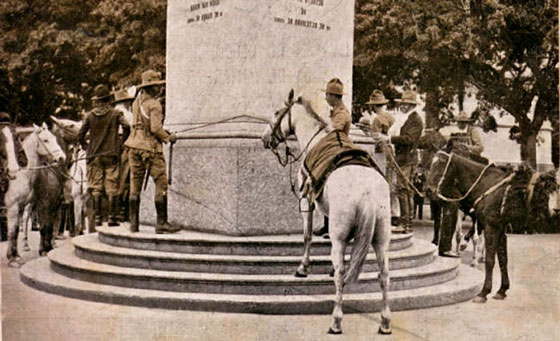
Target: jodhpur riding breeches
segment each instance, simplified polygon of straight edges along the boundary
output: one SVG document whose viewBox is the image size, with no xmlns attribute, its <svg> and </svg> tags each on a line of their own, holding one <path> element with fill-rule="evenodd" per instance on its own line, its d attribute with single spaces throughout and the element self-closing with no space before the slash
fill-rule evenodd
<svg viewBox="0 0 560 341">
<path fill-rule="evenodd" d="M 93 195 L 100 195 L 104 190 L 108 196 L 113 196 L 118 194 L 119 161 L 117 156 L 97 156 L 87 164 L 87 170 L 88 186 L 91 190 Z"/>
<path fill-rule="evenodd" d="M 412 165 L 402 166 L 400 168 L 402 172 L 406 179 L 397 172 L 397 182 L 396 187 L 397 195 L 399 200 L 401 223 L 403 225 L 409 227 L 411 226 L 411 219 L 410 214 L 412 211 L 412 203 L 413 193 L 408 183 L 412 181 L 413 167 Z"/>
<path fill-rule="evenodd" d="M 168 185 L 166 171 L 166 163 L 163 153 L 155 153 L 143 150 L 132 148 L 130 148 L 128 153 L 131 179 L 130 194 L 132 196 L 136 196 L 140 195 L 146 171 L 148 171 L 155 184 L 155 201 L 162 201 L 163 197 L 167 195 Z"/>
</svg>

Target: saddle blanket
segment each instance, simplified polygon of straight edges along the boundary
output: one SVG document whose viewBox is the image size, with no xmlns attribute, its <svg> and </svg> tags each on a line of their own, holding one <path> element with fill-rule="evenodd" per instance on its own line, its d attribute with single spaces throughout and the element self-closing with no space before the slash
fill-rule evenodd
<svg viewBox="0 0 560 341">
<path fill-rule="evenodd" d="M 308 153 L 304 161 L 304 167 L 311 179 L 311 183 L 314 194 L 313 200 L 320 196 L 326 182 L 327 177 L 335 170 L 340 167 L 348 165 L 357 165 L 375 168 L 382 176 L 384 176 L 379 167 L 368 152 L 356 146 L 346 134 L 338 130 L 334 130 L 321 139 Z"/>
</svg>

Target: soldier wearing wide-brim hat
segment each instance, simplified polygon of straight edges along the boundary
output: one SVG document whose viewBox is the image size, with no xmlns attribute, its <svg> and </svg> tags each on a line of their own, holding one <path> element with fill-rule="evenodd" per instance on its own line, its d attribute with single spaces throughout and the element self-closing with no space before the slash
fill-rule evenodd
<svg viewBox="0 0 560 341">
<path fill-rule="evenodd" d="M 389 101 L 389 100 L 385 98 L 384 94 L 381 90 L 375 89 L 372 93 L 369 98 L 369 101 L 365 103 L 371 105 L 384 105 L 390 102 Z"/>
<path fill-rule="evenodd" d="M 124 222 L 129 221 L 129 202 L 130 180 L 130 170 L 128 156 L 128 148 L 124 146 L 124 143 L 129 135 L 129 130 L 123 130 L 122 133 L 121 140 L 123 145 L 120 159 L 119 186 L 118 202 L 119 208 L 119 221 Z M 114 92 L 114 98 L 113 102 L 115 109 L 120 110 L 127 121 L 130 123 L 132 122 L 132 103 L 135 97 L 128 92 L 125 88 Z"/>
<path fill-rule="evenodd" d="M 327 102 L 332 109 L 330 112 L 330 118 L 333 130 L 348 135 L 349 133 L 352 119 L 351 115 L 345 106 L 342 100 L 344 94 L 344 86 L 340 79 L 334 78 L 327 83 L 326 89 L 322 90 L 326 93 L 325 98 Z M 328 217 L 324 216 L 324 226 L 318 230 L 313 232 L 316 235 L 322 235 L 327 238 L 328 232 Z"/>
<path fill-rule="evenodd" d="M 461 111 L 457 116 L 455 119 L 456 122 L 474 122 L 474 121 L 466 112 L 462 111 Z"/>
<path fill-rule="evenodd" d="M 328 82 L 325 90 L 326 96 L 325 98 L 327 102 L 332 109 L 330 112 L 330 117 L 332 124 L 334 130 L 338 130 L 347 134 L 349 134 L 350 127 L 351 123 L 351 116 L 348 110 L 345 106 L 342 100 L 344 94 L 344 87 L 342 82 L 337 78 L 333 78 Z"/>
<path fill-rule="evenodd" d="M 167 220 L 167 198 L 168 184 L 166 170 L 166 164 L 162 144 L 176 142 L 176 136 L 163 129 L 164 115 L 161 104 L 158 100 L 165 82 L 160 73 L 153 70 L 149 70 L 142 73 L 142 82 L 137 87 L 138 93 L 132 105 L 132 131 L 124 146 L 129 148 L 129 163 L 131 174 L 129 206 L 130 212 L 130 226 L 131 232 L 139 232 L 139 217 L 140 195 L 146 171 L 155 183 L 155 204 L 157 217 L 156 224 L 156 233 L 171 233 L 178 232 L 180 228 L 170 226 Z"/>
<path fill-rule="evenodd" d="M 400 99 L 394 99 L 399 105 L 401 112 L 409 115 L 401 128 L 398 136 L 394 136 L 390 139 L 395 148 L 395 160 L 400 170 L 397 174 L 397 183 L 396 188 L 401 213 L 400 222 L 402 229 L 396 229 L 400 232 L 412 232 L 411 223 L 411 217 L 412 209 L 411 204 L 413 197 L 413 193 L 409 185 L 412 181 L 413 174 L 418 163 L 418 156 L 417 149 L 423 129 L 423 122 L 420 116 L 414 109 L 419 102 L 418 101 L 416 92 L 412 90 L 406 90 Z"/>
<path fill-rule="evenodd" d="M 109 226 L 117 226 L 117 204 L 120 151 L 120 142 L 118 132 L 120 127 L 128 129 L 129 125 L 120 111 L 114 109 L 110 104 L 113 94 L 105 84 L 95 86 L 92 99 L 94 107 L 87 115 L 78 133 L 78 138 L 87 153 L 87 168 L 88 186 L 91 190 L 94 204 L 95 216 L 95 225 L 101 225 L 102 193 L 107 193 L 109 204 Z M 89 131 L 90 136 L 89 143 L 86 143 L 86 135 Z"/>
</svg>

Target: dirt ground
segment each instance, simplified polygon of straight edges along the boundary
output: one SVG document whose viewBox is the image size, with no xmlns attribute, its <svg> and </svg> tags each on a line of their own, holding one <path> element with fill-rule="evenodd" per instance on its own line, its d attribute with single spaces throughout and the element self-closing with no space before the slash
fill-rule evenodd
<svg viewBox="0 0 560 341">
<path fill-rule="evenodd" d="M 560 235 L 508 235 L 509 267 L 511 286 L 505 301 L 497 301 L 490 298 L 486 304 L 467 302 L 441 307 L 393 313 L 393 334 L 389 336 L 376 335 L 379 324 L 379 314 L 347 314 L 343 320 L 343 335 L 326 335 L 330 322 L 330 315 L 277 316 L 162 310 L 105 304 L 72 299 L 45 293 L 28 287 L 20 282 L 18 270 L 7 267 L 5 258 L 6 242 L 0 243 L 2 284 L 2 335 L 4 340 L 339 340 L 560 340 Z M 26 261 L 37 257 L 38 232 L 32 232 L 30 243 L 33 251 L 22 253 Z M 425 223 L 415 229 L 417 238 L 431 240 L 431 230 Z M 462 256 L 463 263 L 470 263 L 472 245 Z M 494 273 L 494 293 L 499 286 L 499 273 L 496 265 Z M 473 281 L 482 281 L 484 276 L 482 272 Z M 60 244 L 70 242 L 64 239 Z"/>
</svg>

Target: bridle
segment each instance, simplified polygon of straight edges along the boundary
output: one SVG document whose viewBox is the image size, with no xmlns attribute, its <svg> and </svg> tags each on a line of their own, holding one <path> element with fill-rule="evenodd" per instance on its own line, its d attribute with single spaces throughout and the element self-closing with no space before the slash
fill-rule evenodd
<svg viewBox="0 0 560 341">
<path fill-rule="evenodd" d="M 300 160 L 303 155 L 307 152 L 309 146 L 318 134 L 328 126 L 317 114 L 313 113 L 311 116 L 320 122 L 320 127 L 311 138 L 303 149 L 297 156 L 292 153 L 286 141 L 287 137 L 295 134 L 292 122 L 292 115 L 291 110 L 294 104 L 298 103 L 302 104 L 302 98 L 300 97 L 295 101 L 292 100 L 285 102 L 286 106 L 285 108 L 281 109 L 279 113 L 274 116 L 277 117 L 275 121 L 269 123 L 269 127 L 271 128 L 271 135 L 279 144 L 285 142 L 285 156 L 284 160 L 276 148 L 270 148 L 272 152 L 277 158 L 281 166 L 284 167 L 289 164 L 292 164 Z M 288 130 L 287 134 L 283 136 L 281 129 L 281 125 L 285 116 L 288 116 Z"/>
<path fill-rule="evenodd" d="M 493 163 L 489 163 L 480 173 L 476 179 L 467 191 L 462 197 L 458 198 L 449 198 L 445 196 L 441 193 L 441 187 L 445 179 L 454 154 L 453 153 L 449 154 L 441 151 L 436 154 L 442 155 L 446 155 L 448 158 L 446 165 L 442 174 L 439 180 L 436 188 L 435 195 L 440 199 L 447 202 L 458 202 L 463 200 L 467 198 L 478 184 L 482 178 L 487 169 L 494 165 Z"/>
</svg>

